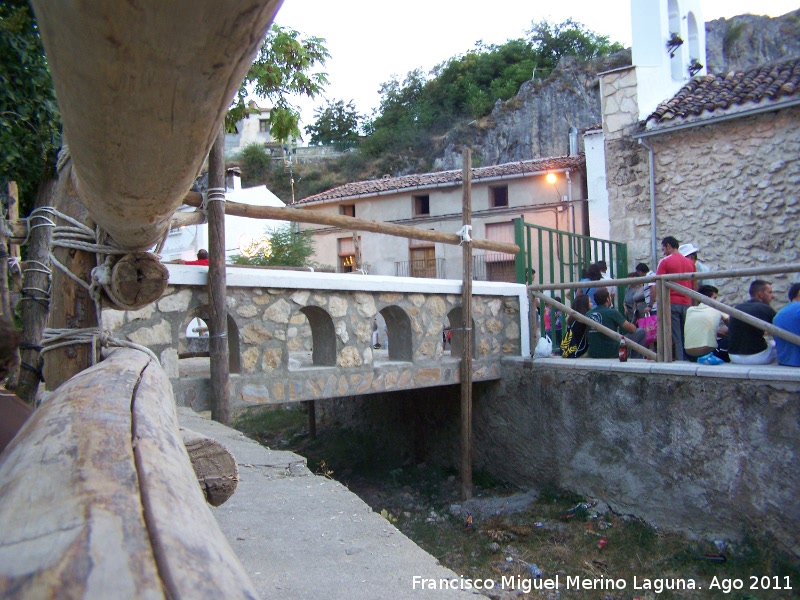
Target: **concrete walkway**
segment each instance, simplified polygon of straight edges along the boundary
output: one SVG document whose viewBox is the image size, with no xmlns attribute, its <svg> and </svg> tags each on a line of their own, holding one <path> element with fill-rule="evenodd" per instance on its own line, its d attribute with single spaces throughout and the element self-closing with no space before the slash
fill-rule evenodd
<svg viewBox="0 0 800 600">
<path fill-rule="evenodd" d="M 467 598 L 469 593 L 440 585 L 439 580 L 457 578 L 456 574 L 445 568 L 340 483 L 311 473 L 302 457 L 290 452 L 269 450 L 235 430 L 212 421 L 185 407 L 178 407 L 179 420 L 182 426 L 218 440 L 231 450 L 237 460 L 240 478 L 236 492 L 225 504 L 212 510 L 222 530 L 250 576 L 262 599 L 393 600 L 431 598 Z M 415 589 L 415 577 L 437 581 L 436 589 L 424 589 L 419 578 Z"/>
</svg>

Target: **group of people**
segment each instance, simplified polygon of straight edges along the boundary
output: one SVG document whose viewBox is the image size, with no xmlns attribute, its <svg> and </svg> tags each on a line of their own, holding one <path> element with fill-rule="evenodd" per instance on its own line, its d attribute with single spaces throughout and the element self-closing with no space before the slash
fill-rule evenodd
<svg viewBox="0 0 800 600">
<path fill-rule="evenodd" d="M 694 301 L 690 296 L 671 288 L 669 292 L 671 333 L 675 359 L 714 365 L 730 362 L 741 364 L 770 364 L 776 360 L 781 365 L 800 366 L 800 346 L 776 337 L 768 340 L 763 330 L 741 319 L 733 318 L 714 307 L 720 290 L 705 281 L 692 278 L 673 281 L 710 299 L 710 304 Z M 573 310 L 643 346 L 647 332 L 638 325 L 641 318 L 657 314 L 656 287 L 655 281 L 644 284 L 628 286 L 625 297 L 625 315 L 613 307 L 613 291 L 597 283 L 580 289 L 572 305 Z M 800 335 L 800 283 L 792 284 L 789 290 L 789 303 L 777 314 L 770 305 L 774 296 L 770 282 L 758 279 L 749 286 L 750 299 L 733 307 L 742 313 Z M 618 356 L 619 345 L 617 341 L 570 315 L 566 321 L 560 346 L 562 356 L 568 358 L 587 356 L 593 358 L 612 358 Z M 654 273 L 646 263 L 639 263 L 633 272 L 627 274 L 628 278 L 711 271 L 698 258 L 699 249 L 693 243 L 681 244 L 672 235 L 662 239 L 662 258 Z M 581 282 L 600 282 L 603 278 L 600 262 L 588 268 Z"/>
</svg>

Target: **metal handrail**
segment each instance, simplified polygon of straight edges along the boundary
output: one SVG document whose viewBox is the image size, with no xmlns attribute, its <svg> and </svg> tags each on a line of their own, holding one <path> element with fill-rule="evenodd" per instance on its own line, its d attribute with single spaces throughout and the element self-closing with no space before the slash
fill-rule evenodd
<svg viewBox="0 0 800 600">
<path fill-rule="evenodd" d="M 659 309 L 657 313 L 658 327 L 658 354 L 654 353 L 629 340 L 625 340 L 631 347 L 649 358 L 655 358 L 657 362 L 672 362 L 670 327 L 671 321 L 664 309 L 670 307 L 668 290 L 674 290 L 698 302 L 704 303 L 748 324 L 789 342 L 800 345 L 800 336 L 769 323 L 763 321 L 725 304 L 714 300 L 686 287 L 672 282 L 687 280 L 702 280 L 796 273 L 800 272 L 800 264 L 784 264 L 767 267 L 756 267 L 715 271 L 657 275 L 629 278 L 602 280 L 602 286 L 620 286 L 657 283 Z M 566 283 L 532 284 L 527 285 L 529 293 L 549 305 L 555 306 L 560 310 L 589 325 L 615 340 L 621 339 L 623 335 L 601 326 L 547 295 L 543 291 L 571 289 L 575 287 L 575 281 Z M 532 329 L 537 339 L 532 341 L 531 347 L 535 348 L 539 332 L 535 319 L 531 319 Z"/>
</svg>

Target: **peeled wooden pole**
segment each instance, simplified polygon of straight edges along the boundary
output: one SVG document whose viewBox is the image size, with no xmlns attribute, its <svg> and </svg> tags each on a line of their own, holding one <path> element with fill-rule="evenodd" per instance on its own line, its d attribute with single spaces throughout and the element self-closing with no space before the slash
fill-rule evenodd
<svg viewBox="0 0 800 600">
<path fill-rule="evenodd" d="M 227 328 L 226 282 L 225 237 L 225 206 L 224 131 L 219 127 L 217 139 L 209 155 L 209 199 L 207 203 L 209 241 L 209 262 L 208 285 L 210 313 L 209 326 L 210 378 L 211 390 L 212 418 L 221 423 L 230 424 L 230 391 Z"/>
<path fill-rule="evenodd" d="M 332 215 L 313 210 L 249 205 L 241 203 L 226 202 L 225 213 L 230 215 L 254 218 L 282 220 L 340 227 L 349 231 L 358 230 L 432 242 L 437 242 L 460 246 L 461 240 L 458 234 L 441 232 L 377 221 L 338 215 Z M 471 247 L 486 250 L 514 254 L 520 251 L 519 245 L 482 239 L 473 239 Z M 185 203 L 191 206 L 199 206 L 202 200 L 195 195 L 187 195 L 184 199 Z"/>
<path fill-rule="evenodd" d="M 461 491 L 462 499 L 466 500 L 472 498 L 472 318 L 471 314 L 472 286 L 472 257 L 471 242 L 463 241 L 462 324 L 462 355 L 460 369 L 461 399 Z M 462 226 L 471 226 L 471 149 L 465 148 L 462 155 Z"/>
<path fill-rule="evenodd" d="M 118 246 L 134 251 L 152 247 L 163 237 L 172 216 L 201 169 L 235 93 L 257 53 L 281 0 L 138 0 L 134 2 L 32 0 L 50 68 L 73 163 L 76 188 L 92 219 L 106 231 Z"/>
</svg>

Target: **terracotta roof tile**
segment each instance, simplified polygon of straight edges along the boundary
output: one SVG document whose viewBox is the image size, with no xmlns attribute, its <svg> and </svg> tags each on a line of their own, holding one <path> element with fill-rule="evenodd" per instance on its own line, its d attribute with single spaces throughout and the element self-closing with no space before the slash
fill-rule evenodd
<svg viewBox="0 0 800 600">
<path fill-rule="evenodd" d="M 699 76 L 692 79 L 672 98 L 661 103 L 647 119 L 648 124 L 663 124 L 673 119 L 702 115 L 706 111 L 713 113 L 726 110 L 749 102 L 756 103 L 800 95 L 800 57 L 752 68 L 746 71 L 734 71 L 724 74 Z"/>
<path fill-rule="evenodd" d="M 412 188 L 427 188 L 462 185 L 462 170 L 454 170 L 423 174 L 409 175 L 397 177 L 386 177 L 379 179 L 348 183 L 299 200 L 296 204 L 303 204 L 398 192 Z M 473 168 L 472 173 L 473 182 L 493 178 L 545 172 L 551 170 L 582 167 L 586 162 L 583 154 L 514 162 L 493 166 Z"/>
</svg>

